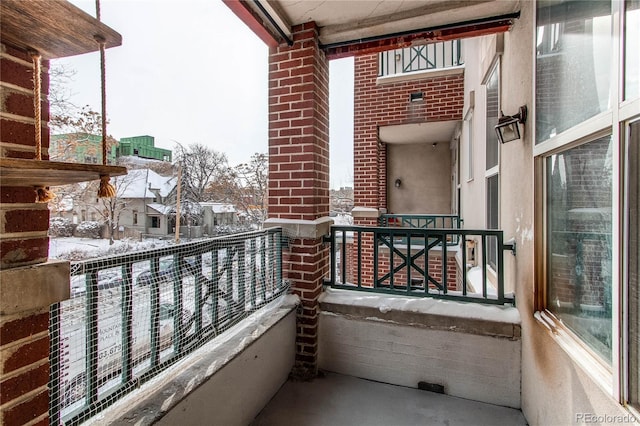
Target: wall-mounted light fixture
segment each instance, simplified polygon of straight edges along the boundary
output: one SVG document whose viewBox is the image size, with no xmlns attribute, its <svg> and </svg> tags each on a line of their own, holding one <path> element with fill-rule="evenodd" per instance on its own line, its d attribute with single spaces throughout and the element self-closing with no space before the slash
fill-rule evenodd
<svg viewBox="0 0 640 426">
<path fill-rule="evenodd" d="M 409 101 L 412 102 L 421 102 L 423 99 L 423 92 L 412 92 L 414 93 L 410 93 L 410 97 Z"/>
<path fill-rule="evenodd" d="M 518 123 L 525 124 L 527 117 L 527 106 L 520 106 L 518 114 L 511 116 L 506 116 L 502 113 L 495 128 L 498 138 L 501 143 L 504 143 L 519 139 L 521 137 Z"/>
<path fill-rule="evenodd" d="M 400 188 L 402 184 L 402 180 L 399 178 L 395 180 L 394 185 L 396 188 Z"/>
</svg>

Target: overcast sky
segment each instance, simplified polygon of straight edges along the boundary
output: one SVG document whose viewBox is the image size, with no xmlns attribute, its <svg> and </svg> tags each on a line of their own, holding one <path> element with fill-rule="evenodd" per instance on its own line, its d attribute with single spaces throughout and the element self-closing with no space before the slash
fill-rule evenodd
<svg viewBox="0 0 640 426">
<path fill-rule="evenodd" d="M 227 154 L 231 165 L 248 161 L 253 152 L 268 152 L 268 99 L 267 90 L 268 68 L 268 48 L 219 0 L 101 0 L 102 21 L 123 35 L 123 45 L 106 51 L 108 133 L 117 138 L 144 135 L 155 136 L 156 146 L 172 149 L 176 141 L 184 145 L 202 143 Z M 331 183 L 332 189 L 353 184 L 353 60 L 348 58 L 330 62 L 330 103 Z M 73 101 L 78 106 L 88 105 L 100 112 L 100 87 L 99 54 L 93 53 L 59 60 L 77 71 L 72 87 Z M 95 17 L 95 0 L 70 0 L 79 7 Z"/>
</svg>

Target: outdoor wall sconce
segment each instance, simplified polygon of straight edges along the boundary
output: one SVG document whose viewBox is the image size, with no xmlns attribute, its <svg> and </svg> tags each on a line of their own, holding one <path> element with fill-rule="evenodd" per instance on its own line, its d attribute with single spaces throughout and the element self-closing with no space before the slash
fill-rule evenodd
<svg viewBox="0 0 640 426">
<path fill-rule="evenodd" d="M 400 187 L 402 183 L 401 178 L 400 180 L 399 178 L 395 180 L 394 185 L 396 188 L 400 188 Z"/>
<path fill-rule="evenodd" d="M 498 138 L 501 143 L 505 143 L 519 139 L 521 136 L 518 123 L 525 124 L 527 117 L 527 106 L 520 106 L 518 114 L 511 116 L 505 116 L 501 111 L 501 115 L 495 128 Z"/>
<path fill-rule="evenodd" d="M 410 98 L 409 100 L 411 103 L 416 102 L 421 102 L 423 99 L 423 92 L 412 92 L 414 93 L 410 93 Z"/>
</svg>

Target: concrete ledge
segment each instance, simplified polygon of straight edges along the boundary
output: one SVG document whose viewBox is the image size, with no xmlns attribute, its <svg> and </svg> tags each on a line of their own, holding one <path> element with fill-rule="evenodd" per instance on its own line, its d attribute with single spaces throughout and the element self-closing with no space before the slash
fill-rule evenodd
<svg viewBox="0 0 640 426">
<path fill-rule="evenodd" d="M 267 219 L 263 224 L 264 228 L 278 227 L 282 227 L 285 235 L 286 236 L 294 238 L 307 239 L 317 239 L 321 238 L 325 235 L 329 234 L 330 228 L 333 223 L 333 219 L 329 217 L 323 217 L 312 221 L 308 220 L 273 218 Z"/>
<path fill-rule="evenodd" d="M 380 217 L 381 213 L 380 212 L 377 208 L 359 207 L 357 207 L 357 206 L 353 208 L 351 213 L 353 218 L 376 218 Z"/>
<path fill-rule="evenodd" d="M 200 425 L 204 423 L 235 425 L 248 424 L 262 409 L 287 379 L 294 363 L 295 353 L 295 312 L 299 299 L 295 296 L 286 296 L 257 312 L 186 357 L 109 408 L 89 421 L 93 424 L 104 425 L 119 424 Z"/>
<path fill-rule="evenodd" d="M 319 321 L 318 364 L 320 369 L 380 382 L 416 388 L 420 382 L 442 386 L 445 394 L 482 402 L 520 409 L 521 361 L 520 319 L 515 308 L 438 300 L 426 300 L 408 297 L 373 296 L 353 291 L 341 290 L 352 295 L 336 294 L 336 289 L 321 297 Z"/>
<path fill-rule="evenodd" d="M 4 316 L 33 311 L 48 310 L 50 305 L 70 298 L 70 265 L 68 261 L 60 261 L 59 260 L 27 266 L 0 270 L 0 308 L 0 315 Z"/>
<path fill-rule="evenodd" d="M 515 307 L 507 306 L 487 305 L 468 302 L 459 302 L 439 299 L 391 296 L 382 294 L 376 295 L 354 291 L 334 289 L 329 288 L 320 297 L 320 310 L 324 312 L 342 315 L 355 319 L 368 320 L 373 321 L 377 320 L 401 325 L 456 332 L 516 340 L 521 338 L 521 323 L 519 313 Z"/>
</svg>

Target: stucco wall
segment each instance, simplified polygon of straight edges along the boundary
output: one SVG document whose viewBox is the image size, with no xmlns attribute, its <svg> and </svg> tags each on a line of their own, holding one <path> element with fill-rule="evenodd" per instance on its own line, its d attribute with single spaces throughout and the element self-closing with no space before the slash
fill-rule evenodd
<svg viewBox="0 0 640 426">
<path fill-rule="evenodd" d="M 577 361 L 582 355 L 569 345 L 561 345 L 561 337 L 553 334 L 534 318 L 534 284 L 536 271 L 534 260 L 534 223 L 535 207 L 534 186 L 535 182 L 534 157 L 532 153 L 534 120 L 530 117 L 525 127 L 524 137 L 520 140 L 505 144 L 501 146 L 500 187 L 500 223 L 507 239 L 515 237 L 517 244 L 517 257 L 505 255 L 507 286 L 515 284 L 518 306 L 522 321 L 522 410 L 530 425 L 558 425 L 575 424 L 579 413 L 616 416 L 628 414 L 612 396 L 612 392 L 596 382 L 594 369 L 587 371 Z M 505 114 L 514 114 L 520 105 L 528 105 L 530 113 L 535 106 L 533 73 L 534 63 L 534 2 L 521 2 L 521 17 L 505 36 L 502 71 L 501 104 Z"/>
<path fill-rule="evenodd" d="M 389 213 L 434 214 L 451 214 L 451 172 L 450 168 L 451 156 L 449 148 L 449 141 L 443 141 L 434 146 L 430 144 L 387 144 L 387 191 L 388 209 Z M 399 188 L 395 187 L 394 182 L 400 178 L 402 182 Z"/>
</svg>

